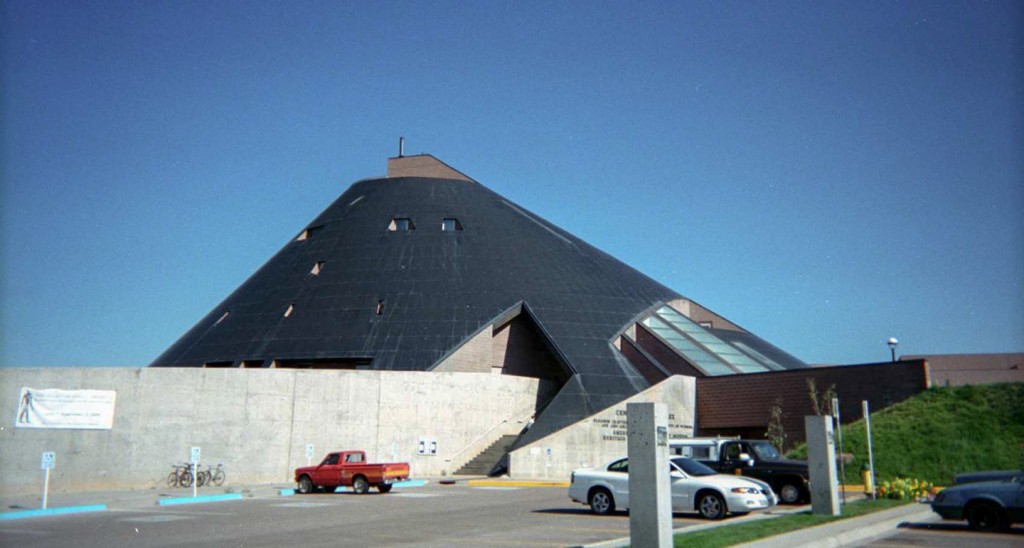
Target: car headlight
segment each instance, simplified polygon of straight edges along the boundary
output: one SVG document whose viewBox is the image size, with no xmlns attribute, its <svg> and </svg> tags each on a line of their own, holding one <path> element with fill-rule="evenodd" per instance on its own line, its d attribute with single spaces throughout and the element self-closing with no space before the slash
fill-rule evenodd
<svg viewBox="0 0 1024 548">
<path fill-rule="evenodd" d="M 735 487 L 731 489 L 731 493 L 750 494 L 760 494 L 760 490 L 756 488 L 750 487 Z"/>
</svg>

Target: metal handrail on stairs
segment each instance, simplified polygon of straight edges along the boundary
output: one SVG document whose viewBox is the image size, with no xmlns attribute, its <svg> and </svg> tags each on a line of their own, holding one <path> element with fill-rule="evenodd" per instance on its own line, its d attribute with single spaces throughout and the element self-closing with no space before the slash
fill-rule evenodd
<svg viewBox="0 0 1024 548">
<path fill-rule="evenodd" d="M 446 475 L 452 474 L 452 462 L 458 457 L 469 450 L 475 448 L 479 448 L 481 441 L 487 439 L 495 430 L 512 421 L 512 418 L 507 418 L 494 425 L 461 449 L 445 460 L 446 466 L 444 471 Z M 528 420 L 521 420 L 515 421 L 521 424 L 525 424 Z M 466 463 L 460 463 L 461 466 Z"/>
</svg>

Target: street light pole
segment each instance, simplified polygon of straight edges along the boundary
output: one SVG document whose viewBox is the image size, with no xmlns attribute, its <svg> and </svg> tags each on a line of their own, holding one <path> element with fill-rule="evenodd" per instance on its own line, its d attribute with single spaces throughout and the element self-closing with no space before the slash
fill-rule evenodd
<svg viewBox="0 0 1024 548">
<path fill-rule="evenodd" d="M 887 342 L 888 346 L 890 347 L 891 353 L 891 361 L 896 363 L 896 348 L 898 344 L 898 340 L 894 337 L 890 337 Z"/>
</svg>

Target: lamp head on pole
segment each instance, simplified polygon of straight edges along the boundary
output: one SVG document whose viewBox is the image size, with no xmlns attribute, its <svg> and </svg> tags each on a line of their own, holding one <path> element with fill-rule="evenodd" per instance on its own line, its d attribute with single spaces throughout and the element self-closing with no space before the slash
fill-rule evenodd
<svg viewBox="0 0 1024 548">
<path fill-rule="evenodd" d="M 894 337 L 890 337 L 887 342 L 888 346 L 890 347 L 891 353 L 891 358 L 894 363 L 896 359 L 895 351 L 898 344 L 898 340 Z"/>
</svg>

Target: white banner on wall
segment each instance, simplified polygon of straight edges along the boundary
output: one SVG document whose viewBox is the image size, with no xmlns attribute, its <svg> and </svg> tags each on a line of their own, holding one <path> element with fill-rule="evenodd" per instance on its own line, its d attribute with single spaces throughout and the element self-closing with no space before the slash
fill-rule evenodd
<svg viewBox="0 0 1024 548">
<path fill-rule="evenodd" d="M 19 428 L 84 429 L 112 429 L 116 396 L 116 391 L 88 390 L 36 389 L 22 386 L 15 425 Z"/>
</svg>

